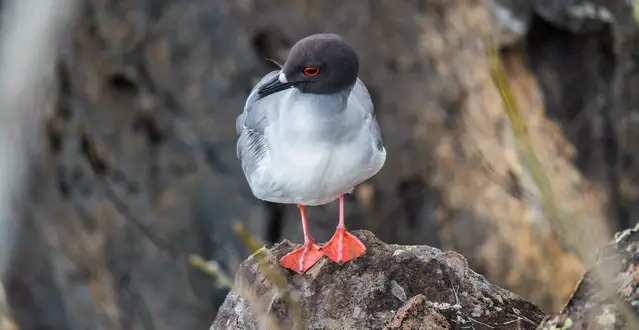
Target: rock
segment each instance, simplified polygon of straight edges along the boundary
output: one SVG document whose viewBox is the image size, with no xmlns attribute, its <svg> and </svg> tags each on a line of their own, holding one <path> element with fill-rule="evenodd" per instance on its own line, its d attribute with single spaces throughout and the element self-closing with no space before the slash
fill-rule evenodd
<svg viewBox="0 0 639 330">
<path fill-rule="evenodd" d="M 613 26 L 623 32 L 630 32 L 638 28 L 633 16 L 633 3 L 629 1 L 583 0 L 486 0 L 487 5 L 497 29 L 495 35 L 503 45 L 511 45 L 526 35 L 529 30 L 534 16 L 538 16 L 558 27 L 577 33 L 585 34 L 597 32 L 603 30 L 608 26 Z"/>
<path fill-rule="evenodd" d="M 495 286 L 469 268 L 464 257 L 452 251 L 446 252 L 427 246 L 411 246 L 389 245 L 379 240 L 370 232 L 359 230 L 352 232 L 367 245 L 367 255 L 340 266 L 325 257 L 302 276 L 286 270 L 282 272 L 291 295 L 298 297 L 307 329 L 455 329 L 459 328 L 534 329 L 544 316 L 540 309 L 533 304 L 508 291 Z M 247 300 L 235 291 L 229 294 L 220 309 L 210 330 L 237 329 L 261 329 L 259 315 L 268 310 L 280 325 L 285 325 L 284 329 L 299 329 L 300 325 L 296 323 L 291 305 L 272 280 L 273 276 L 265 277 L 254 254 L 241 264 L 236 278 L 237 292 L 253 292 L 257 300 Z M 264 248 L 257 252 L 275 269 L 281 270 L 276 261 L 295 247 L 287 240 L 269 249 Z"/>
<path fill-rule="evenodd" d="M 428 244 L 464 254 L 472 268 L 485 275 L 491 282 L 520 294 L 547 311 L 557 311 L 569 296 L 582 271 L 582 264 L 555 247 L 551 238 L 532 238 L 531 227 L 545 220 L 537 201 L 522 192 L 531 191 L 530 175 L 520 165 L 500 99 L 488 73 L 481 38 L 498 23 L 490 8 L 510 8 L 516 23 L 503 42 L 526 41 L 526 49 L 510 48 L 504 51 L 513 89 L 530 125 L 529 130 L 554 184 L 560 187 L 558 202 L 582 213 L 575 219 L 618 213 L 627 216 L 609 217 L 625 225 L 639 213 L 639 170 L 636 115 L 639 99 L 634 91 L 639 73 L 632 57 L 614 58 L 615 48 L 607 31 L 579 34 L 560 24 L 562 6 L 541 7 L 522 0 L 492 0 L 501 7 L 486 6 L 487 1 L 325 1 L 119 0 L 85 0 L 60 55 L 57 84 L 46 123 L 47 137 L 30 214 L 26 216 L 13 270 L 6 282 L 7 295 L 20 329 L 200 329 L 210 325 L 210 318 L 227 293 L 161 251 L 134 227 L 105 192 L 107 186 L 114 189 L 138 221 L 182 251 L 217 260 L 232 272 L 234 260 L 244 260 L 248 254 L 233 238 L 231 221 L 244 220 L 252 233 L 269 242 L 302 240 L 297 208 L 259 202 L 251 194 L 235 156 L 234 122 L 252 85 L 271 68 L 263 57 L 282 59 L 295 41 L 314 32 L 328 31 L 343 34 L 361 54 L 362 78 L 370 88 L 389 155 L 384 169 L 347 198 L 346 215 L 349 228 L 368 228 L 384 241 L 402 244 Z M 329 239 L 337 220 L 337 204 L 309 209 L 310 229 L 319 240 Z M 609 84 L 616 68 L 623 69 L 622 106 L 614 106 Z M 621 2 L 596 1 L 617 16 L 613 22 L 627 22 L 631 15 Z M 609 126 L 620 131 L 602 129 L 609 109 L 619 109 Z M 86 152 L 89 143 L 97 148 L 100 163 Z M 634 51 L 630 44 L 621 44 L 621 53 Z"/>
<path fill-rule="evenodd" d="M 635 318 L 635 322 L 639 322 L 639 224 L 633 228 L 617 233 L 611 243 L 599 252 L 597 262 L 583 275 L 570 299 L 560 312 L 544 321 L 542 329 L 547 330 L 561 329 L 572 330 L 611 330 L 634 329 L 638 323 L 632 324 L 628 322 L 628 316 Z M 613 286 L 607 290 L 619 295 L 620 301 L 615 301 L 613 296 L 604 289 L 596 279 L 602 277 Z M 618 303 L 624 303 L 628 309 L 622 313 L 618 307 Z"/>
<path fill-rule="evenodd" d="M 511 45 L 515 43 L 525 36 L 529 29 L 532 19 L 533 14 L 531 1 L 521 0 L 486 0 L 486 4 L 491 16 L 495 28 L 492 34 L 496 43 L 503 46 L 507 45 Z"/>
<path fill-rule="evenodd" d="M 602 30 L 608 25 L 613 25 L 621 27 L 623 29 L 636 29 L 636 24 L 632 15 L 633 9 L 633 3 L 629 1 L 585 0 L 537 0 L 532 2 L 535 11 L 546 20 L 552 23 L 576 32 L 584 33 L 590 33 Z"/>
</svg>

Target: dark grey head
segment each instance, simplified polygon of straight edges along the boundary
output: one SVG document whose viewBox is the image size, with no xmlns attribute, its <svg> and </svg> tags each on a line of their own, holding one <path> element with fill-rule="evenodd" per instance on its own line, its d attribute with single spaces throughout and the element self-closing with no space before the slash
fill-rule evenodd
<svg viewBox="0 0 639 330">
<path fill-rule="evenodd" d="M 264 84 L 257 93 L 263 97 L 284 90 L 292 86 L 304 93 L 325 94 L 333 94 L 353 85 L 357 78 L 359 67 L 358 57 L 353 48 L 341 37 L 335 34 L 315 34 L 298 41 L 292 48 L 279 76 Z"/>
</svg>

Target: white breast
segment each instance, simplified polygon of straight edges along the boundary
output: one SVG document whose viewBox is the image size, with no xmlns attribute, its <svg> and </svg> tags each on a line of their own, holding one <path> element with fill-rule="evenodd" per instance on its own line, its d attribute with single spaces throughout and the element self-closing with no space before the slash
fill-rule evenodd
<svg viewBox="0 0 639 330">
<path fill-rule="evenodd" d="M 289 106 L 280 108 L 277 122 L 271 122 L 265 132 L 269 149 L 270 157 L 264 160 L 250 178 L 254 192 L 260 198 L 274 202 L 313 205 L 325 204 L 337 198 L 379 171 L 385 160 L 385 152 L 379 152 L 372 141 L 368 128 L 370 124 L 366 118 L 366 113 L 355 109 L 327 109 L 317 105 L 330 106 L 345 106 L 345 102 L 334 99 L 320 99 L 327 96 L 317 96 L 313 98 L 302 97 L 296 90 L 286 93 L 287 100 L 281 103 Z"/>
</svg>

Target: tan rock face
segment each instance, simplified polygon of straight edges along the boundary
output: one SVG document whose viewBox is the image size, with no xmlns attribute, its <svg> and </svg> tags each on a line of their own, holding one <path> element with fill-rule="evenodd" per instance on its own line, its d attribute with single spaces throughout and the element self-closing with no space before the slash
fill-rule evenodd
<svg viewBox="0 0 639 330">
<path fill-rule="evenodd" d="M 326 31 L 340 33 L 351 42 L 361 56 L 361 77 L 371 90 L 389 157 L 383 170 L 346 200 L 347 227 L 371 229 L 382 241 L 400 244 L 428 244 L 465 255 L 471 267 L 498 285 L 518 293 L 549 312 L 562 306 L 578 279 L 583 267 L 542 230 L 545 221 L 530 175 L 522 165 L 498 93 L 490 80 L 481 37 L 495 29 L 510 34 L 500 39 L 508 47 L 504 53 L 513 88 L 529 126 L 529 132 L 551 178 L 559 203 L 573 219 L 585 219 L 580 228 L 591 229 L 590 222 L 611 217 L 611 228 L 633 219 L 636 169 L 632 158 L 634 125 L 632 72 L 615 72 L 616 68 L 630 68 L 632 49 L 626 17 L 631 11 L 608 8 L 620 27 L 624 57 L 614 62 L 611 30 L 597 18 L 585 34 L 575 34 L 584 18 L 574 17 L 559 25 L 574 1 L 561 1 L 565 6 L 542 6 L 543 0 L 519 7 L 518 1 L 298 1 L 123 1 L 87 0 L 62 51 L 58 72 L 58 90 L 47 124 L 49 152 L 40 165 L 33 206 L 25 224 L 14 272 L 6 287 L 22 330 L 47 324 L 51 329 L 101 328 L 205 329 L 226 293 L 201 274 L 193 272 L 156 247 L 131 223 L 133 218 L 178 249 L 220 261 L 231 273 L 248 254 L 230 230 L 232 221 L 243 220 L 252 232 L 267 241 L 303 241 L 296 207 L 263 204 L 252 196 L 235 155 L 235 121 L 253 84 L 271 68 L 264 57 L 283 59 L 292 43 L 308 34 Z M 329 239 L 337 222 L 337 204 L 309 209 L 311 231 L 321 243 Z M 501 22 L 504 7 L 514 13 L 515 30 Z M 586 230 L 585 243 L 606 235 L 604 229 Z M 621 96 L 621 105 L 611 102 L 612 85 Z M 127 215 L 114 199 L 113 194 L 125 201 Z"/>
<path fill-rule="evenodd" d="M 291 305 L 300 304 L 303 325 L 308 329 L 453 329 L 467 326 L 522 329 L 534 329 L 544 316 L 536 306 L 507 291 L 490 284 L 485 278 L 468 268 L 466 260 L 459 254 L 452 252 L 445 252 L 426 246 L 391 246 L 380 241 L 369 231 L 354 231 L 367 247 L 367 255 L 340 266 L 325 257 L 304 275 L 286 271 L 284 275 L 290 296 L 297 297 L 297 303 L 289 303 L 284 294 L 274 283 L 272 275 L 266 276 L 265 266 L 259 266 L 254 255 L 240 266 L 236 281 L 237 293 L 231 293 L 223 304 L 211 329 L 266 329 L 261 321 L 269 314 L 284 329 L 301 329 L 300 320 L 296 324 Z M 292 250 L 293 246 L 287 241 L 270 249 L 262 249 L 259 253 L 274 271 L 280 271 L 277 260 Z"/>
</svg>

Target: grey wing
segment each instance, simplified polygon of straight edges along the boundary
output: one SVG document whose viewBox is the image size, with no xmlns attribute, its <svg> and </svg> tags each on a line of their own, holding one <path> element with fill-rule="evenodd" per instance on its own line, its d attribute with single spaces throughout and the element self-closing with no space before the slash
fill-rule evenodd
<svg viewBox="0 0 639 330">
<path fill-rule="evenodd" d="M 265 107 L 254 106 L 259 99 L 257 92 L 261 86 L 280 72 L 279 70 L 275 70 L 264 76 L 252 89 L 245 103 L 243 111 L 236 119 L 236 132 L 239 136 L 245 127 L 256 129 L 263 129 L 267 125 L 266 119 Z"/>
<path fill-rule="evenodd" d="M 250 129 L 246 129 L 239 136 L 237 144 L 237 156 L 241 163 L 242 169 L 247 176 L 255 170 L 262 159 L 263 160 L 268 154 L 268 147 L 264 135 Z"/>
<path fill-rule="evenodd" d="M 363 82 L 358 78 L 354 87 L 351 93 L 352 96 L 362 109 L 367 114 L 366 119 L 370 124 L 369 128 L 370 132 L 373 142 L 378 150 L 381 151 L 383 150 L 383 145 L 380 127 L 376 119 L 373 102 L 367 89 Z"/>
<path fill-rule="evenodd" d="M 368 91 L 364 83 L 358 78 L 352 90 L 351 94 L 355 99 L 358 103 L 367 113 L 374 114 L 374 106 L 372 100 Z"/>
<path fill-rule="evenodd" d="M 260 103 L 257 94 L 258 88 L 280 72 L 276 70 L 271 72 L 263 77 L 260 81 L 252 90 L 248 97 L 243 112 L 236 118 L 236 132 L 239 136 L 237 143 L 236 150 L 237 157 L 241 162 L 243 171 L 247 175 L 255 170 L 260 161 L 268 155 L 268 146 L 264 134 L 264 130 L 268 123 L 267 111 L 269 105 Z"/>
</svg>

